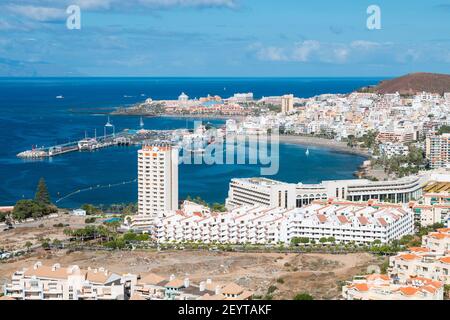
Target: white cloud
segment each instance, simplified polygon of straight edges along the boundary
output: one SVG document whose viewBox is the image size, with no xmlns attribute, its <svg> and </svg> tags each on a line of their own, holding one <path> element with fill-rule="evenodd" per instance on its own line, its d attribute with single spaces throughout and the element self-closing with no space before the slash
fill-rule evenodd
<svg viewBox="0 0 450 320">
<path fill-rule="evenodd" d="M 333 49 L 333 54 L 332 56 L 333 60 L 329 62 L 333 62 L 334 61 L 340 63 L 344 63 L 347 61 L 350 54 L 350 50 L 348 48 L 342 47 L 341 48 L 337 48 Z"/>
<path fill-rule="evenodd" d="M 310 62 L 341 63 L 343 63 L 347 61 L 351 53 L 351 47 L 347 45 L 331 43 L 325 43 L 315 40 L 305 40 L 307 41 L 298 42 L 290 47 L 278 47 L 272 46 L 264 47 L 263 45 L 259 44 L 250 49 L 256 50 L 256 55 L 258 59 L 268 61 L 286 61 L 307 63 Z"/>
<path fill-rule="evenodd" d="M 57 8 L 36 6 L 28 5 L 16 5 L 12 4 L 7 6 L 6 5 L 6 10 L 14 14 L 36 21 L 44 22 L 61 20 L 66 18 L 65 10 Z"/>
<path fill-rule="evenodd" d="M 257 50 L 257 56 L 259 60 L 274 61 L 282 61 L 287 60 L 287 57 L 286 57 L 283 49 L 281 48 L 270 46 L 272 47 L 262 47 Z"/>
<path fill-rule="evenodd" d="M 110 10 L 114 9 L 131 11 L 145 8 L 154 9 L 167 9 L 179 7 L 208 8 L 218 7 L 219 8 L 237 8 L 237 0 L 23 0 L 19 6 L 16 0 L 3 0 L 1 5 L 6 6 L 28 7 L 33 10 L 31 7 L 59 10 L 64 10 L 70 5 L 79 5 L 82 9 L 89 10 Z"/>
<path fill-rule="evenodd" d="M 291 59 L 291 60 L 303 62 L 308 62 L 311 58 L 312 55 L 316 52 L 320 50 L 321 45 L 319 41 L 311 40 L 307 40 L 299 43 L 296 43 L 292 52 Z"/>
<path fill-rule="evenodd" d="M 363 40 L 355 40 L 357 41 L 353 41 L 350 45 L 352 48 L 359 49 L 369 50 L 375 48 L 379 47 L 382 44 L 375 42 Z"/>
<path fill-rule="evenodd" d="M 265 46 L 259 43 L 258 45 L 249 49 L 256 52 L 257 59 L 269 61 L 285 61 L 307 63 L 317 63 L 342 64 L 352 62 L 361 61 L 365 59 L 370 60 L 370 58 L 383 59 L 383 54 L 395 48 L 394 43 L 381 43 L 363 40 L 358 40 L 348 43 L 324 42 L 316 40 L 308 40 L 295 43 L 290 46 L 279 47 L 273 46 Z"/>
<path fill-rule="evenodd" d="M 48 21 L 54 21 L 61 20 L 66 18 L 65 10 L 57 8 L 45 7 L 38 7 L 30 5 L 18 5 L 12 4 L 14 5 L 8 5 L 6 8 L 8 11 L 35 21 L 39 21 L 43 22 Z"/>
</svg>

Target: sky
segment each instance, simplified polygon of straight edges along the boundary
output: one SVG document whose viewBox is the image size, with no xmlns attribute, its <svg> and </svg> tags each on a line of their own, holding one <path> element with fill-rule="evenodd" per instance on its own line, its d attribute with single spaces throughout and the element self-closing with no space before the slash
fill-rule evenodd
<svg viewBox="0 0 450 320">
<path fill-rule="evenodd" d="M 391 77 L 413 72 L 427 72 L 450 73 L 450 1 L 440 0 L 313 0 L 76 0 L 0 0 L 0 76 L 125 76 L 266 77 Z M 80 29 L 68 29 L 66 23 L 69 16 L 65 10 L 71 5 L 79 6 L 81 14 Z M 367 26 L 369 5 L 378 5 L 381 13 L 381 29 L 370 30 Z"/>
</svg>

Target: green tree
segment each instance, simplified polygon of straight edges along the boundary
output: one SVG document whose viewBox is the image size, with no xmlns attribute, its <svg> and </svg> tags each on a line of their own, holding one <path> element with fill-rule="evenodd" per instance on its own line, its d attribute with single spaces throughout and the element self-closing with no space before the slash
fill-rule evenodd
<svg viewBox="0 0 450 320">
<path fill-rule="evenodd" d="M 448 299 L 449 297 L 450 299 L 450 285 L 446 284 L 445 286 L 444 284 L 444 293 Z"/>
<path fill-rule="evenodd" d="M 100 214 L 101 212 L 101 210 L 93 205 L 91 204 L 83 204 L 81 208 L 81 209 L 85 210 L 87 215 L 93 215 Z"/>
<path fill-rule="evenodd" d="M 438 131 L 438 134 L 441 135 L 445 133 L 450 133 L 450 126 L 446 125 L 444 125 L 440 127 Z"/>
<path fill-rule="evenodd" d="M 48 249 L 50 249 L 50 245 L 48 241 L 44 241 L 43 243 L 42 241 L 42 247 L 47 250 Z"/>
<path fill-rule="evenodd" d="M 41 205 L 50 205 L 51 203 L 50 195 L 49 194 L 44 178 L 41 178 L 39 181 L 35 195 L 35 202 Z"/>
<path fill-rule="evenodd" d="M 212 211 L 217 212 L 226 212 L 227 210 L 224 204 L 217 203 L 213 203 L 212 208 L 211 206 Z"/>
<path fill-rule="evenodd" d="M 42 207 L 38 205 L 35 201 L 31 200 L 19 200 L 15 205 L 12 214 L 13 219 L 20 221 L 27 219 L 33 216 L 35 217 L 42 216 L 42 210 L 41 212 Z"/>
</svg>

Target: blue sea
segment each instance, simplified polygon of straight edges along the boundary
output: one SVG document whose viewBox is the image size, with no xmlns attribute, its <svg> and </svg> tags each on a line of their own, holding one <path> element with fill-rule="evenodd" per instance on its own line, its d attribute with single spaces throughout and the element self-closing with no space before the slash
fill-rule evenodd
<svg viewBox="0 0 450 320">
<path fill-rule="evenodd" d="M 33 197 L 39 177 L 45 177 L 53 201 L 75 191 L 93 187 L 94 189 L 77 193 L 57 203 L 60 207 L 75 208 L 85 203 L 104 204 L 137 202 L 137 183 L 119 184 L 137 177 L 137 147 L 120 147 L 105 149 L 95 152 L 77 152 L 42 160 L 24 160 L 17 158 L 16 154 L 34 146 L 47 146 L 82 139 L 86 133 L 92 136 L 95 128 L 100 135 L 107 120 L 105 113 L 115 107 L 129 105 L 147 99 L 176 99 L 180 93 L 184 92 L 193 98 L 209 94 L 228 97 L 238 92 L 253 92 L 256 97 L 279 95 L 291 93 L 302 98 L 327 93 L 347 93 L 361 87 L 378 83 L 382 79 L 374 78 L 0 78 L 0 205 L 11 205 L 20 199 Z M 306 146 L 282 144 L 280 148 L 280 171 L 272 178 L 290 182 L 314 183 L 326 179 L 349 179 L 364 159 L 360 156 L 341 153 L 323 148 L 311 147 L 309 157 L 305 156 Z M 260 175 L 260 166 L 248 165 L 181 165 L 179 169 L 180 200 L 188 195 L 199 196 L 209 202 L 223 202 L 227 195 L 229 180 L 234 177 L 254 177 Z M 193 128 L 193 118 L 144 118 L 145 129 L 162 129 Z M 118 131 L 125 129 L 136 129 L 139 125 L 139 117 L 113 116 L 111 120 Z M 208 120 L 211 124 L 222 125 L 224 120 Z M 96 186 L 109 186 L 113 186 L 96 189 Z M 65 99 L 56 99 L 61 94 Z"/>
</svg>

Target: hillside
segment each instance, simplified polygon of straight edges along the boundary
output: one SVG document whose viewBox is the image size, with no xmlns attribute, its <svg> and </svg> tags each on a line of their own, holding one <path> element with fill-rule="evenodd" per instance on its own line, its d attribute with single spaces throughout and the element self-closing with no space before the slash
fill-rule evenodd
<svg viewBox="0 0 450 320">
<path fill-rule="evenodd" d="M 437 93 L 442 94 L 446 92 L 450 92 L 450 75 L 430 73 L 413 73 L 401 77 L 380 82 L 379 84 L 373 87 L 361 89 L 364 91 L 376 92 L 382 94 L 399 92 L 400 94 L 407 95 L 425 91 L 426 92 Z"/>
</svg>

